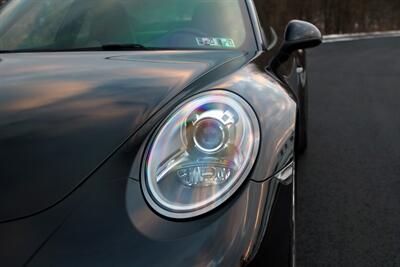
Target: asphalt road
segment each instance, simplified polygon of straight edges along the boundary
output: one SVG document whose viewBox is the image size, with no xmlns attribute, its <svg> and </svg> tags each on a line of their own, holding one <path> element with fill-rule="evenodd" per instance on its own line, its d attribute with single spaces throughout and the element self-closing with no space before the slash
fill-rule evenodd
<svg viewBox="0 0 400 267">
<path fill-rule="evenodd" d="M 378 39 L 325 44 L 309 52 L 308 63 L 310 90 L 309 148 L 305 155 L 300 158 L 298 172 L 297 249 L 297 266 L 400 266 L 400 38 L 382 38 Z"/>
</svg>

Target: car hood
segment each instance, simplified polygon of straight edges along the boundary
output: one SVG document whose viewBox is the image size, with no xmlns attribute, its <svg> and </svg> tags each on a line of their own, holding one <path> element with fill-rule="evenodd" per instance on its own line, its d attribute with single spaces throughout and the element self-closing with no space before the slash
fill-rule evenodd
<svg viewBox="0 0 400 267">
<path fill-rule="evenodd" d="M 78 186 L 98 168 L 111 154 L 155 112 L 166 102 L 195 80 L 213 68 L 233 58 L 241 56 L 240 52 L 190 51 L 150 51 L 146 52 L 120 52 L 120 56 L 114 52 L 5 54 L 0 57 L 0 222 L 8 221 L 31 215 L 45 209 L 61 200 Z"/>
</svg>

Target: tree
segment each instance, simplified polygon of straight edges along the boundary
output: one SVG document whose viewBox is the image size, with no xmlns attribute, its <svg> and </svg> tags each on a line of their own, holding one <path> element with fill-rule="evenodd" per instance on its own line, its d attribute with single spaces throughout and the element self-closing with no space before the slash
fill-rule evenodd
<svg viewBox="0 0 400 267">
<path fill-rule="evenodd" d="M 263 11 L 260 15 L 263 25 L 270 25 L 280 32 L 281 32 L 288 21 L 295 18 L 300 19 L 307 20 L 317 25 L 324 34 L 350 33 L 359 32 L 384 31 L 393 30 L 400 30 L 400 1 L 386 0 L 254 0 L 259 9 Z"/>
</svg>

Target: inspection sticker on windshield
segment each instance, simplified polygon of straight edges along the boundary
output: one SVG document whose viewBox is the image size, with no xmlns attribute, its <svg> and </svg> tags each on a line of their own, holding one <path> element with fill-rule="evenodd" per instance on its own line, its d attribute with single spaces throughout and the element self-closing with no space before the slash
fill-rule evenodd
<svg viewBox="0 0 400 267">
<path fill-rule="evenodd" d="M 218 47 L 223 48 L 234 48 L 236 47 L 234 42 L 233 40 L 228 38 L 202 37 L 196 37 L 196 39 L 198 46 Z"/>
</svg>

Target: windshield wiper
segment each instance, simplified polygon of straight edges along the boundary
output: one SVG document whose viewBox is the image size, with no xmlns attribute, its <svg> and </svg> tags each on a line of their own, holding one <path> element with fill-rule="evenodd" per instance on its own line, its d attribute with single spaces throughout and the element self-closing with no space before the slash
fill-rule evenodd
<svg viewBox="0 0 400 267">
<path fill-rule="evenodd" d="M 142 50 L 146 50 L 150 49 L 148 48 L 143 45 L 139 44 L 105 44 L 101 46 L 104 51 L 123 51 Z"/>
<path fill-rule="evenodd" d="M 156 48 L 145 47 L 144 45 L 138 44 L 121 44 L 115 43 L 117 44 L 105 44 L 100 46 L 92 47 L 69 48 L 34 48 L 30 49 L 10 50 L 0 50 L 0 54 L 3 53 L 24 53 L 49 52 L 68 52 L 91 51 L 140 51 L 154 49 Z"/>
</svg>

